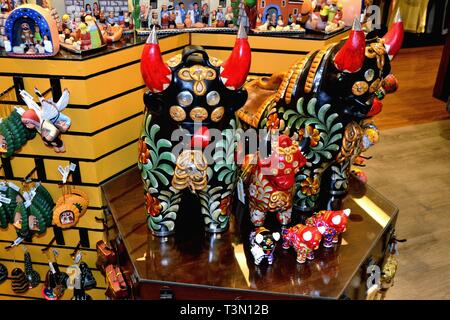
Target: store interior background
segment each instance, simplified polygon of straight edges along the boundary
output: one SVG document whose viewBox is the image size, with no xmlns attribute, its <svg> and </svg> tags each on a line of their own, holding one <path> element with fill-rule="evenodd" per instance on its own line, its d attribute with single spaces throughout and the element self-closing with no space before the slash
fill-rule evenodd
<svg viewBox="0 0 450 320">
<path fill-rule="evenodd" d="M 448 28 L 450 13 L 450 2 L 446 0 L 400 0 L 384 1 L 373 1 L 388 7 L 393 1 L 401 6 L 407 32 L 403 47 L 392 63 L 392 70 L 399 82 L 398 92 L 385 98 L 383 111 L 374 119 L 381 132 L 380 142 L 369 151 L 368 155 L 373 157 L 364 169 L 368 176 L 370 185 L 399 207 L 400 212 L 396 228 L 398 238 L 404 238 L 408 241 L 399 245 L 399 267 L 395 280 L 395 284 L 388 292 L 387 299 L 450 299 L 450 257 L 447 253 L 450 239 L 450 219 L 448 213 L 450 199 L 447 195 L 450 188 L 450 120 L 448 101 L 450 86 L 449 76 L 450 44 Z M 61 15 L 65 12 L 64 0 L 53 0 L 53 5 Z M 359 1 L 345 0 L 347 6 Z M 390 17 L 385 16 L 385 21 L 389 22 Z"/>
</svg>

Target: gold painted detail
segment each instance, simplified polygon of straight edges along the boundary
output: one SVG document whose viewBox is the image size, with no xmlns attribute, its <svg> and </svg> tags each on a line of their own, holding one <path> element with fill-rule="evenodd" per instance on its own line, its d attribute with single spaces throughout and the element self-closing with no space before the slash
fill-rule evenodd
<svg viewBox="0 0 450 320">
<path fill-rule="evenodd" d="M 173 106 L 171 107 L 170 107 L 169 111 L 171 118 L 175 120 L 176 121 L 181 121 L 185 120 L 186 116 L 186 112 L 185 111 L 182 107 L 178 106 Z"/>
<path fill-rule="evenodd" d="M 381 82 L 381 81 L 379 78 L 377 79 L 370 85 L 369 92 L 372 93 L 378 90 L 380 86 Z"/>
<path fill-rule="evenodd" d="M 211 114 L 211 120 L 214 122 L 219 122 L 222 118 L 224 114 L 225 109 L 223 108 L 225 107 L 218 107 L 213 110 Z"/>
<path fill-rule="evenodd" d="M 193 193 L 196 190 L 204 190 L 207 185 L 207 167 L 208 169 L 207 161 L 202 151 L 198 150 L 184 150 L 177 158 L 175 171 L 172 180 L 172 186 L 178 190 L 182 190 L 189 187 Z"/>
<path fill-rule="evenodd" d="M 319 51 L 315 56 L 311 64 L 306 81 L 304 89 L 304 92 L 307 93 L 311 92 L 313 84 L 314 79 L 319 66 L 322 59 L 328 50 L 331 46 L 332 45 L 330 45 L 325 48 Z"/>
<path fill-rule="evenodd" d="M 178 54 L 172 57 L 166 62 L 169 67 L 175 67 L 179 65 L 182 59 L 182 55 L 180 54 Z"/>
<path fill-rule="evenodd" d="M 383 69 L 385 61 L 385 57 L 386 51 L 384 44 L 384 42 L 382 39 L 378 39 L 378 41 L 370 44 L 371 45 L 366 46 L 365 52 L 365 56 L 368 58 L 376 58 L 377 60 L 377 65 L 379 69 Z"/>
<path fill-rule="evenodd" d="M 195 94 L 199 96 L 203 96 L 206 92 L 206 85 L 205 80 L 214 80 L 216 77 L 216 71 L 211 68 L 206 67 L 199 65 L 195 65 L 188 68 L 183 68 L 178 72 L 178 76 L 183 80 L 188 81 L 194 81 L 193 90 Z"/>
<path fill-rule="evenodd" d="M 210 57 L 209 61 L 213 66 L 218 67 L 222 65 L 223 61 L 220 59 L 216 57 Z"/>
<path fill-rule="evenodd" d="M 293 194 L 291 188 L 290 190 L 284 191 L 278 191 L 274 192 L 270 195 L 269 204 L 268 204 L 270 212 L 287 210 L 292 203 L 293 199 Z"/>
<path fill-rule="evenodd" d="M 359 124 L 355 122 L 351 122 L 346 126 L 342 142 L 342 146 L 340 151 L 336 159 L 338 163 L 342 163 L 350 158 L 354 155 L 356 149 L 360 143 L 363 135 L 363 131 Z"/>
<path fill-rule="evenodd" d="M 299 77 L 302 75 L 305 69 L 306 65 L 309 60 L 311 56 L 310 52 L 306 57 L 301 60 L 294 70 L 293 75 L 290 80 L 287 89 L 285 96 L 285 101 L 287 105 L 291 102 L 292 94 L 293 92 Z"/>
<path fill-rule="evenodd" d="M 296 145 L 292 145 L 290 146 L 285 148 L 281 147 L 277 147 L 277 151 L 280 156 L 284 156 L 285 161 L 288 163 L 292 163 L 293 159 L 293 155 L 298 151 L 298 146 Z"/>
<path fill-rule="evenodd" d="M 203 121 L 208 117 L 208 113 L 206 109 L 201 107 L 194 107 L 190 112 L 190 116 L 193 121 L 199 122 Z"/>
<path fill-rule="evenodd" d="M 367 82 L 363 81 L 358 81 L 354 83 L 352 87 L 352 93 L 357 96 L 364 95 L 362 94 L 366 93 L 369 88 L 369 86 Z"/>
</svg>

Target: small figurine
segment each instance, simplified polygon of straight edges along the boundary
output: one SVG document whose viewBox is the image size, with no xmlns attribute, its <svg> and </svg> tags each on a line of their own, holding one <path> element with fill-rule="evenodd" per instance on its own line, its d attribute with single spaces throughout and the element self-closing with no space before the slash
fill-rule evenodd
<svg viewBox="0 0 450 320">
<path fill-rule="evenodd" d="M 290 25 L 294 23 L 294 21 L 293 14 L 289 14 L 288 19 L 288 25 Z"/>
<path fill-rule="evenodd" d="M 70 128 L 71 122 L 70 118 L 61 112 L 67 107 L 70 96 L 68 89 L 64 89 L 61 98 L 56 103 L 51 99 L 45 99 L 39 91 L 39 90 L 35 88 L 35 92 L 38 97 L 42 107 L 35 103 L 32 96 L 24 90 L 20 90 L 20 95 L 29 108 L 22 116 L 22 123 L 29 129 L 36 129 L 46 144 L 52 146 L 56 152 L 65 152 L 64 144 L 59 137 L 61 133 L 65 132 Z"/>
<path fill-rule="evenodd" d="M 169 14 L 169 21 L 168 25 L 169 29 L 173 29 L 176 28 L 176 15 L 174 9 L 175 8 L 171 5 L 170 4 L 168 8 Z"/>
<path fill-rule="evenodd" d="M 276 31 L 280 31 L 283 30 L 284 26 L 283 16 L 282 18 L 281 14 L 278 18 L 277 22 Z"/>
<path fill-rule="evenodd" d="M 216 10 L 212 10 L 211 15 L 211 25 L 212 27 L 216 27 L 217 25 L 217 12 Z"/>
<path fill-rule="evenodd" d="M 9 7 L 7 1 L 8 0 L 1 0 L 1 4 L 0 9 L 1 7 L 1 13 L 5 13 L 9 11 Z"/>
<path fill-rule="evenodd" d="M 320 211 L 316 213 L 305 221 L 308 226 L 314 226 L 318 228 L 325 228 L 323 235 L 324 241 L 322 246 L 329 248 L 333 246 L 333 244 L 337 243 L 338 241 L 339 234 L 346 232 L 346 226 L 348 218 L 351 212 L 350 208 L 343 210 L 326 210 Z"/>
<path fill-rule="evenodd" d="M 116 19 L 113 11 L 110 11 L 108 17 L 106 21 L 108 23 L 106 24 L 113 25 L 116 23 Z"/>
<path fill-rule="evenodd" d="M 181 21 L 185 21 L 186 17 L 186 13 L 185 4 L 183 2 L 179 2 L 179 8 Z"/>
<path fill-rule="evenodd" d="M 145 4 L 141 4 L 140 8 L 139 21 L 140 19 L 141 28 L 144 29 L 148 29 L 148 5 Z"/>
<path fill-rule="evenodd" d="M 276 242 L 280 240 L 280 233 L 276 232 L 272 232 L 267 229 L 263 227 L 260 227 L 250 233 L 250 244 L 251 252 L 254 258 L 255 265 L 259 265 L 264 258 L 267 258 L 268 264 L 272 266 L 273 260 L 273 255 L 276 246 Z"/>
<path fill-rule="evenodd" d="M 194 2 L 193 5 L 194 9 L 193 10 L 194 15 L 193 16 L 193 20 L 194 24 L 197 23 L 201 22 L 201 11 L 197 2 Z"/>
<path fill-rule="evenodd" d="M 189 6 L 189 9 L 187 11 L 185 21 L 188 15 L 189 15 L 191 22 L 192 22 L 191 25 L 194 23 L 195 23 L 195 14 L 194 7 L 191 3 Z"/>
<path fill-rule="evenodd" d="M 256 22 L 256 28 L 257 28 L 262 25 L 262 14 L 261 12 L 259 13 L 258 14 Z"/>
<path fill-rule="evenodd" d="M 129 12 L 125 12 L 124 15 L 124 29 L 130 30 L 133 29 L 133 21 L 132 17 L 131 17 Z"/>
<path fill-rule="evenodd" d="M 252 223 L 256 226 L 263 226 L 267 212 L 277 213 L 277 218 L 280 224 L 284 227 L 290 223 L 295 187 L 295 175 L 306 163 L 306 159 L 302 154 L 299 146 L 295 143 L 286 135 L 280 135 L 277 141 L 272 141 L 272 154 L 266 158 L 262 158 L 258 155 L 257 163 L 253 169 L 251 180 L 249 185 L 250 213 Z M 269 121 L 276 121 L 276 119 L 269 119 Z"/>
<path fill-rule="evenodd" d="M 184 28 L 184 19 L 182 18 L 181 11 L 179 6 L 176 6 L 175 9 L 175 20 L 176 28 Z"/>
<path fill-rule="evenodd" d="M 93 13 L 92 13 L 94 17 L 98 20 L 100 19 L 100 14 L 101 10 L 100 12 L 99 6 L 97 2 L 94 2 L 93 5 Z"/>
<path fill-rule="evenodd" d="M 201 22 L 206 25 L 209 25 L 209 15 L 210 15 L 209 11 L 209 7 L 207 3 L 205 3 L 202 5 L 201 16 Z"/>
<path fill-rule="evenodd" d="M 233 20 L 234 19 L 233 8 L 230 6 L 228 6 L 227 9 L 227 11 L 225 15 L 225 27 L 230 27 L 230 28 L 234 27 Z"/>
<path fill-rule="evenodd" d="M 161 28 L 164 29 L 168 29 L 169 25 L 169 14 L 170 16 L 168 9 L 167 10 L 167 5 L 162 5 L 160 16 L 161 16 Z"/>
<path fill-rule="evenodd" d="M 271 17 L 270 15 L 269 27 L 268 25 L 268 30 L 271 30 L 276 29 L 277 23 L 277 17 L 276 13 L 272 13 Z"/>
<path fill-rule="evenodd" d="M 124 27 L 124 13 L 121 9 L 121 11 L 119 11 L 119 14 L 117 18 L 117 22 L 120 26 Z"/>
<path fill-rule="evenodd" d="M 80 25 L 81 37 L 80 35 L 81 43 L 81 50 L 87 50 L 92 49 L 91 38 L 90 32 L 88 32 L 88 29 L 86 24 L 85 23 L 81 23 Z"/>
<path fill-rule="evenodd" d="M 225 25 L 225 17 L 223 13 L 223 7 L 220 5 L 219 4 L 216 16 L 216 27 L 224 27 Z"/>
<path fill-rule="evenodd" d="M 6 52 L 11 52 L 12 50 L 12 46 L 10 41 L 6 35 L 4 38 L 4 40 L 3 44 Z"/>
<path fill-rule="evenodd" d="M 283 242 L 282 247 L 286 250 L 292 246 L 297 253 L 297 262 L 301 264 L 305 263 L 307 259 L 312 261 L 314 258 L 314 250 L 318 249 L 322 238 L 322 234 L 326 231 L 324 227 L 306 226 L 302 224 L 298 224 L 290 228 L 282 230 Z"/>
<path fill-rule="evenodd" d="M 86 15 L 92 15 L 92 9 L 90 4 L 88 3 L 87 5 L 86 3 L 85 10 Z"/>
<path fill-rule="evenodd" d="M 154 26 L 157 29 L 161 29 L 161 26 L 159 25 L 158 12 L 155 10 L 153 10 L 151 16 L 151 21 L 150 28 L 152 29 Z"/>
<path fill-rule="evenodd" d="M 187 28 L 191 28 L 193 22 L 192 22 L 191 18 L 190 9 L 186 15 L 186 18 L 184 22 L 184 23 L 186 27 Z"/>
</svg>

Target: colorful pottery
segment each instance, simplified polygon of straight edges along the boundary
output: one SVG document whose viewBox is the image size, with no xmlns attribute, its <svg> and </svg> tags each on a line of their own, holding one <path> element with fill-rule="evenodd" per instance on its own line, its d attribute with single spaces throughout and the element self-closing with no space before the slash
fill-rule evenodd
<svg viewBox="0 0 450 320">
<path fill-rule="evenodd" d="M 154 28 L 144 47 L 141 60 L 141 71 L 149 92 L 144 95 L 146 110 L 144 118 L 144 125 L 139 143 L 139 156 L 138 165 L 141 171 L 145 189 L 145 200 L 149 227 L 156 236 L 165 236 L 175 232 L 175 221 L 178 213 L 182 208 L 182 200 L 188 197 L 200 205 L 206 231 L 213 233 L 223 232 L 227 229 L 237 175 L 237 167 L 234 161 L 234 146 L 236 142 L 236 130 L 238 126 L 233 112 L 244 103 L 247 97 L 245 90 L 240 89 L 246 79 L 249 70 L 251 57 L 249 44 L 244 29 L 239 30 L 235 45 L 229 59 L 224 62 L 209 56 L 200 46 L 187 46 L 181 55 L 177 55 L 164 63 L 156 36 L 156 29 Z M 210 147 L 211 132 L 218 133 L 220 140 L 214 148 Z M 181 144 L 172 142 L 172 134 L 178 135 L 184 139 Z M 206 155 L 208 149 L 215 163 L 209 164 Z M 185 203 L 186 208 L 191 205 Z"/>
<path fill-rule="evenodd" d="M 278 221 L 282 226 L 286 226 L 290 223 L 293 203 L 293 199 L 295 192 L 295 176 L 306 163 L 306 159 L 302 154 L 297 142 L 293 142 L 287 135 L 280 135 L 277 141 L 273 141 L 271 149 L 273 151 L 269 157 L 263 159 L 258 153 L 257 165 L 254 167 L 250 183 L 248 188 L 251 220 L 255 226 L 262 226 L 265 220 L 266 214 L 270 212 L 276 213 Z"/>
<path fill-rule="evenodd" d="M 276 246 L 276 242 L 280 239 L 280 234 L 277 232 L 272 232 L 267 229 L 263 227 L 259 227 L 254 231 L 251 232 L 249 240 L 250 240 L 250 244 L 251 252 L 254 258 L 255 265 L 259 265 L 262 261 L 262 260 L 266 258 L 269 265 L 273 264 L 273 254 Z"/>
<path fill-rule="evenodd" d="M 318 249 L 321 241 L 322 235 L 325 231 L 325 227 L 306 226 L 302 224 L 298 224 L 290 228 L 282 230 L 283 234 L 283 249 L 288 249 L 291 247 L 293 247 L 297 254 L 297 263 L 305 263 L 307 259 L 310 260 L 314 259 L 314 251 Z"/>
<path fill-rule="evenodd" d="M 308 216 L 319 209 L 336 210 L 342 209 L 342 200 L 348 192 L 348 179 L 352 162 L 361 152 L 364 120 L 381 111 L 381 100 L 385 93 L 392 92 L 397 86 L 394 76 L 390 74 L 390 58 L 401 44 L 402 35 L 393 36 L 392 32 L 401 32 L 401 21 L 397 20 L 397 27 L 389 32 L 389 37 L 382 39 L 375 37 L 366 39 L 357 18 L 348 39 L 340 42 L 331 44 L 321 50 L 315 51 L 296 62 L 288 72 L 276 74 L 249 82 L 246 86 L 249 98 L 245 105 L 237 113 L 244 126 L 278 131 L 305 146 L 302 151 L 308 161 L 296 175 L 296 191 L 294 199 L 294 210 Z"/>
<path fill-rule="evenodd" d="M 347 223 L 351 211 L 349 208 L 344 210 L 335 210 L 337 211 L 326 210 L 320 211 L 316 213 L 311 217 L 306 220 L 306 225 L 310 226 L 314 226 L 318 228 L 325 228 L 325 231 L 323 233 L 323 246 L 329 248 L 338 243 L 339 235 L 345 232 Z"/>
</svg>

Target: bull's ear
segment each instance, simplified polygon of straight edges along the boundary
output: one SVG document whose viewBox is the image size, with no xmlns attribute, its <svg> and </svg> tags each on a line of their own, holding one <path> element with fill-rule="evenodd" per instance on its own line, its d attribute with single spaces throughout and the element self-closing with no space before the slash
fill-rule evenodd
<svg viewBox="0 0 450 320">
<path fill-rule="evenodd" d="M 275 231 L 272 235 L 273 239 L 276 241 L 278 241 L 280 238 L 280 233 L 276 232 Z"/>
<path fill-rule="evenodd" d="M 319 232 L 323 235 L 324 234 L 326 230 L 325 226 L 320 226 L 317 228 Z"/>
<path fill-rule="evenodd" d="M 256 243 L 261 244 L 263 242 L 264 238 L 262 234 L 257 234 L 255 238 Z"/>
</svg>

